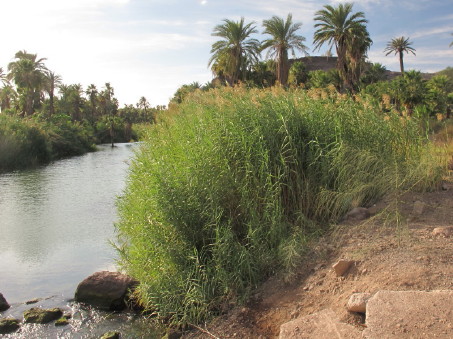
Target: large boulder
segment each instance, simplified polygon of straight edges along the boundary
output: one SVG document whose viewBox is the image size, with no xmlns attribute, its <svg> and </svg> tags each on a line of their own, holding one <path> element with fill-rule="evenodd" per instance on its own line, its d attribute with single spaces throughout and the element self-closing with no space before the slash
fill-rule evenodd
<svg viewBox="0 0 453 339">
<path fill-rule="evenodd" d="M 33 323 L 44 324 L 58 319 L 63 315 L 63 311 L 61 309 L 57 308 L 47 309 L 36 308 L 32 308 L 24 312 L 24 319 L 26 323 Z"/>
<path fill-rule="evenodd" d="M 88 277 L 79 284 L 75 293 L 75 299 L 76 301 L 88 304 L 104 310 L 120 310 L 125 309 L 129 294 L 136 286 L 138 282 L 132 278 L 124 274 L 118 272 L 100 271 Z"/>
<path fill-rule="evenodd" d="M 449 290 L 437 290 L 435 291 L 378 291 L 373 297 L 368 300 L 366 308 L 366 327 L 363 333 L 363 337 L 369 339 L 394 338 L 402 339 L 425 338 L 453 338 L 453 291 Z"/>
<path fill-rule="evenodd" d="M 3 295 L 0 292 L 0 312 L 7 310 L 10 306 L 7 302 Z"/>
</svg>

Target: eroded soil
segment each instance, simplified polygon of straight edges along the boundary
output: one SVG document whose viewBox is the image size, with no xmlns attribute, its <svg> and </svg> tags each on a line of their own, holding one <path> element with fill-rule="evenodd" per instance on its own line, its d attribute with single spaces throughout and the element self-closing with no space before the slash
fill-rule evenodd
<svg viewBox="0 0 453 339">
<path fill-rule="evenodd" d="M 453 290 L 453 235 L 434 234 L 433 230 L 438 227 L 453 227 L 453 181 L 451 175 L 438 190 L 426 193 L 408 193 L 398 198 L 386 199 L 371 208 L 372 218 L 361 222 L 345 222 L 333 233 L 319 240 L 296 274 L 289 283 L 280 277 L 274 277 L 262 286 L 245 306 L 238 307 L 199 330 L 185 335 L 186 338 L 278 338 L 280 325 L 292 319 L 330 308 L 345 322 L 352 324 L 361 330 L 365 327 L 364 316 L 346 311 L 346 303 L 353 292 L 365 292 L 374 293 L 380 290 L 394 290 L 398 291 L 413 290 Z M 342 277 L 337 277 L 331 267 L 337 261 L 342 258 L 355 260 L 356 264 Z"/>
</svg>

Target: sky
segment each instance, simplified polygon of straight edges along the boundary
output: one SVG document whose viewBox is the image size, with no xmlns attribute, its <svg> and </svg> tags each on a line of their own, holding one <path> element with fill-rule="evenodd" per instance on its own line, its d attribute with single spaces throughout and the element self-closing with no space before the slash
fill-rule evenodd
<svg viewBox="0 0 453 339">
<path fill-rule="evenodd" d="M 81 83 L 84 88 L 93 83 L 101 90 L 107 81 L 112 85 L 121 107 L 125 104 L 136 104 L 143 95 L 152 106 L 167 104 L 179 86 L 196 81 L 203 84 L 213 79 L 208 65 L 211 47 L 217 38 L 211 35 L 213 28 L 225 19 L 238 20 L 243 16 L 246 22 L 255 21 L 258 31 L 262 32 L 262 21 L 276 15 L 285 18 L 291 12 L 294 20 L 303 24 L 299 33 L 305 37 L 310 55 L 323 55 L 328 48 L 313 52 L 314 14 L 326 4 L 336 5 L 347 1 L 336 0 L 105 0 L 1 0 L 0 4 L 2 40 L 0 51 L 0 65 L 5 71 L 17 51 L 24 50 L 47 59 L 45 63 L 48 68 L 61 76 L 65 84 Z M 399 36 L 409 37 L 416 51 L 416 56 L 409 54 L 404 57 L 405 69 L 414 69 L 426 72 L 435 72 L 453 65 L 453 47 L 448 48 L 453 39 L 453 0 L 355 0 L 353 11 L 364 11 L 373 44 L 368 54 L 369 61 L 382 63 L 390 70 L 399 70 L 398 58 L 394 55 L 385 56 L 384 49 L 388 41 Z M 266 36 L 259 33 L 255 37 L 262 41 Z"/>
</svg>

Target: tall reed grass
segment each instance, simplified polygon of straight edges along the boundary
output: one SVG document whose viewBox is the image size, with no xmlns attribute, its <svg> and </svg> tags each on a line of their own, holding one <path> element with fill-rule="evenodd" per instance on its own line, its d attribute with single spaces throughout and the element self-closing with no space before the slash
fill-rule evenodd
<svg viewBox="0 0 453 339">
<path fill-rule="evenodd" d="M 328 90 L 307 92 L 300 90 L 285 91 L 280 89 L 259 90 L 236 87 L 213 90 L 206 93 L 196 92 L 150 131 L 148 138 L 132 165 L 128 185 L 124 195 L 118 202 L 120 219 L 117 225 L 120 263 L 126 271 L 141 282 L 136 294 L 144 307 L 175 323 L 198 322 L 223 311 L 231 301 L 243 300 L 256 285 L 277 271 L 294 269 L 310 237 L 321 233 L 338 220 L 352 207 L 370 205 L 385 194 L 394 190 L 415 187 L 423 188 L 439 178 L 440 172 L 432 161 L 425 160 L 427 141 L 416 120 L 384 115 L 365 103 L 352 100 Z"/>
</svg>

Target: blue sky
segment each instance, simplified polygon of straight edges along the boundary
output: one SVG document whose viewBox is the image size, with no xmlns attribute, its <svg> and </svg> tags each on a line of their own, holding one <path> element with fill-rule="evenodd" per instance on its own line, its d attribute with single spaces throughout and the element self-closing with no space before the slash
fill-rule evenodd
<svg viewBox="0 0 453 339">
<path fill-rule="evenodd" d="M 294 20 L 304 23 L 300 32 L 304 36 L 311 55 L 325 54 L 325 49 L 316 52 L 312 50 L 314 13 L 326 4 L 335 4 L 346 1 L 337 0 L 321 2 L 313 0 L 102 0 L 5 0 L 0 3 L 2 38 L 2 47 L 0 51 L 0 67 L 6 68 L 18 50 L 25 50 L 47 59 L 46 64 L 50 69 L 61 75 L 65 84 L 80 83 L 85 87 L 93 82 L 100 89 L 106 82 L 110 82 L 121 105 L 135 103 L 144 95 L 152 106 L 166 104 L 180 85 L 197 81 L 203 84 L 213 78 L 207 66 L 211 47 L 216 38 L 211 36 L 212 29 L 224 19 L 238 20 L 242 15 L 247 22 L 255 21 L 260 32 L 262 20 L 276 15 L 285 17 L 292 12 Z M 405 55 L 405 68 L 433 72 L 453 65 L 453 49 L 448 46 L 453 40 L 453 0 L 356 0 L 354 4 L 354 11 L 363 11 L 369 21 L 368 28 L 373 44 L 369 53 L 369 61 L 382 63 L 390 70 L 399 70 L 398 59 L 395 55 L 386 56 L 383 52 L 386 44 L 392 37 L 409 36 L 418 55 Z M 258 33 L 257 38 L 261 40 L 265 37 Z"/>
</svg>

